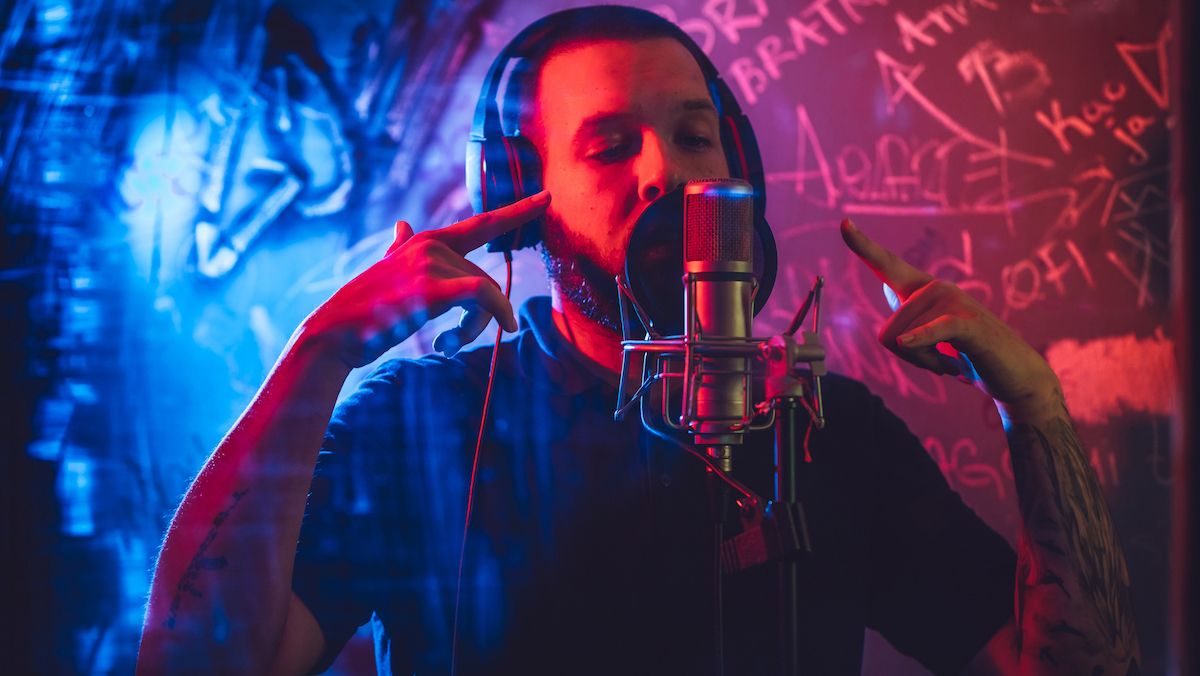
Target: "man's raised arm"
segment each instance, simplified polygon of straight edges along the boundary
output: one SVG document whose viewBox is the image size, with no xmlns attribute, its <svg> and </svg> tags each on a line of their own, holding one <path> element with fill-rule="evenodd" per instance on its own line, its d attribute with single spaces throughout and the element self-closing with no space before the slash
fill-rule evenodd
<svg viewBox="0 0 1200 676">
<path fill-rule="evenodd" d="M 463 256 L 498 235 L 544 213 L 550 197 L 543 192 L 508 207 L 479 215 L 443 229 L 414 235 L 407 223 L 397 222 L 395 240 L 382 259 L 346 284 L 302 322 L 246 411 L 214 451 L 189 488 L 170 525 L 154 573 L 138 659 L 138 673 L 207 672 L 265 673 L 274 666 L 297 663 L 279 650 L 301 651 L 315 658 L 322 647 L 289 639 L 286 634 L 301 625 L 312 631 L 312 621 L 289 624 L 293 562 L 313 469 L 336 398 L 351 368 L 368 364 L 416 331 L 423 323 L 457 305 L 467 310 L 459 327 L 438 338 L 453 349 L 474 339 L 495 315 L 506 330 L 517 330 L 512 308 L 494 281 Z"/>
<path fill-rule="evenodd" d="M 1129 598 L 1129 578 L 1105 499 L 1072 427 L 1055 374 L 1041 356 L 998 318 L 952 283 L 938 280 L 902 261 L 845 220 L 841 233 L 847 245 L 895 292 L 900 302 L 879 333 L 880 342 L 904 360 L 936 373 L 956 375 L 972 381 L 992 397 L 1005 421 L 1021 518 L 1015 594 L 1014 622 L 999 631 L 970 666 L 971 673 L 1139 674 L 1140 651 Z"/>
</svg>

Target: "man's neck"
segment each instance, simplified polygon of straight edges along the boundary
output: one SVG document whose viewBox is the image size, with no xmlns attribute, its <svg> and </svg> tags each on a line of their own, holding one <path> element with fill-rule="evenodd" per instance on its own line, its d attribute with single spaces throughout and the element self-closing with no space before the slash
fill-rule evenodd
<svg viewBox="0 0 1200 676">
<path fill-rule="evenodd" d="M 572 303 L 566 300 L 558 289 L 551 288 L 553 324 L 566 341 L 572 345 L 583 355 L 605 370 L 611 372 L 614 378 L 619 374 L 621 365 L 621 354 L 620 335 L 588 318 Z"/>
</svg>

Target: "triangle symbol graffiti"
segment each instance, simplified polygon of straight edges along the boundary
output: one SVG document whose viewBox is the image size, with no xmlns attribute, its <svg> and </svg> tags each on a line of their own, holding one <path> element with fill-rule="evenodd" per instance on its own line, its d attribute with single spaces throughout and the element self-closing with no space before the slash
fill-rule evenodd
<svg viewBox="0 0 1200 676">
<path fill-rule="evenodd" d="M 1167 43 L 1171 36 L 1169 25 L 1164 24 L 1156 40 L 1151 43 L 1133 43 L 1117 42 L 1116 49 L 1138 82 L 1159 108 L 1165 110 L 1169 104 L 1169 89 Z"/>
<path fill-rule="evenodd" d="M 900 62 L 881 50 L 876 50 L 875 55 L 880 71 L 882 81 L 887 99 L 888 114 L 894 113 L 896 105 L 913 86 L 916 80 L 924 70 L 924 63 L 911 66 Z"/>
</svg>

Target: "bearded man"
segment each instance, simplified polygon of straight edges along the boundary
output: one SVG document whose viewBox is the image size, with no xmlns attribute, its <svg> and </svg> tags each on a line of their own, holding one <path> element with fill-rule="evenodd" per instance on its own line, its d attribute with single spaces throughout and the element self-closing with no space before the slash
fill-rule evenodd
<svg viewBox="0 0 1200 676">
<path fill-rule="evenodd" d="M 708 673 L 713 671 L 713 545 L 703 466 L 648 434 L 638 421 L 611 419 L 622 352 L 611 280 L 622 267 L 633 226 L 651 204 L 689 180 L 731 175 L 717 109 L 695 44 L 667 21 L 642 10 L 598 6 L 554 16 L 537 50 L 525 54 L 528 82 L 520 115 L 521 134 L 536 151 L 544 191 L 448 227 L 416 234 L 402 221 L 385 256 L 340 289 L 299 326 L 256 398 L 203 467 L 177 511 L 156 567 L 138 669 L 302 673 L 325 669 L 359 625 L 373 622 L 380 673 L 384 673 L 622 673 Z M 800 652 L 808 673 L 837 674 L 860 671 L 864 628 L 871 627 L 936 673 L 1137 673 L 1138 647 L 1128 605 L 1128 580 L 1105 504 L 1067 418 L 1056 378 L 1042 358 L 997 318 L 958 289 L 906 264 L 846 222 L 841 233 L 848 246 L 896 291 L 902 303 L 881 331 L 881 342 L 900 357 L 941 374 L 958 368 L 935 348 L 947 342 L 969 358 L 1007 423 L 1023 527 L 1017 553 L 961 502 L 909 430 L 858 382 L 832 376 L 824 386 L 828 407 L 855 415 L 835 416 L 814 438 L 802 488 L 815 551 L 801 562 Z M 724 668 L 733 675 L 778 673 L 774 570 L 766 566 L 729 578 L 724 594 Z M 552 296 L 530 300 L 518 318 L 497 284 L 464 255 L 533 218 L 541 221 Z M 386 362 L 334 409 L 349 370 L 372 362 L 429 320 L 455 307 L 466 309 L 461 325 L 434 342 L 446 354 Z M 739 477 L 765 494 L 771 482 L 770 436 L 749 434 L 738 457 Z M 457 352 L 493 319 L 514 336 L 498 346 Z M 492 408 L 475 457 L 481 410 L 493 358 Z M 463 535 L 468 500 L 475 506 L 470 529 Z"/>
</svg>

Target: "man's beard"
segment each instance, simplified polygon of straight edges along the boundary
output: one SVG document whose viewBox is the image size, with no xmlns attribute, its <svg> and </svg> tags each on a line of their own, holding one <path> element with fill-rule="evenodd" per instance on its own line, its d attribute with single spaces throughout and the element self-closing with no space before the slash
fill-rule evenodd
<svg viewBox="0 0 1200 676">
<path fill-rule="evenodd" d="M 614 332 L 621 332 L 619 300 L 614 278 L 617 273 L 606 271 L 601 264 L 598 252 L 588 242 L 574 241 L 565 234 L 561 221 L 547 213 L 543 221 L 543 240 L 542 253 L 549 277 L 566 299 L 582 312 L 585 317 Z"/>
</svg>

